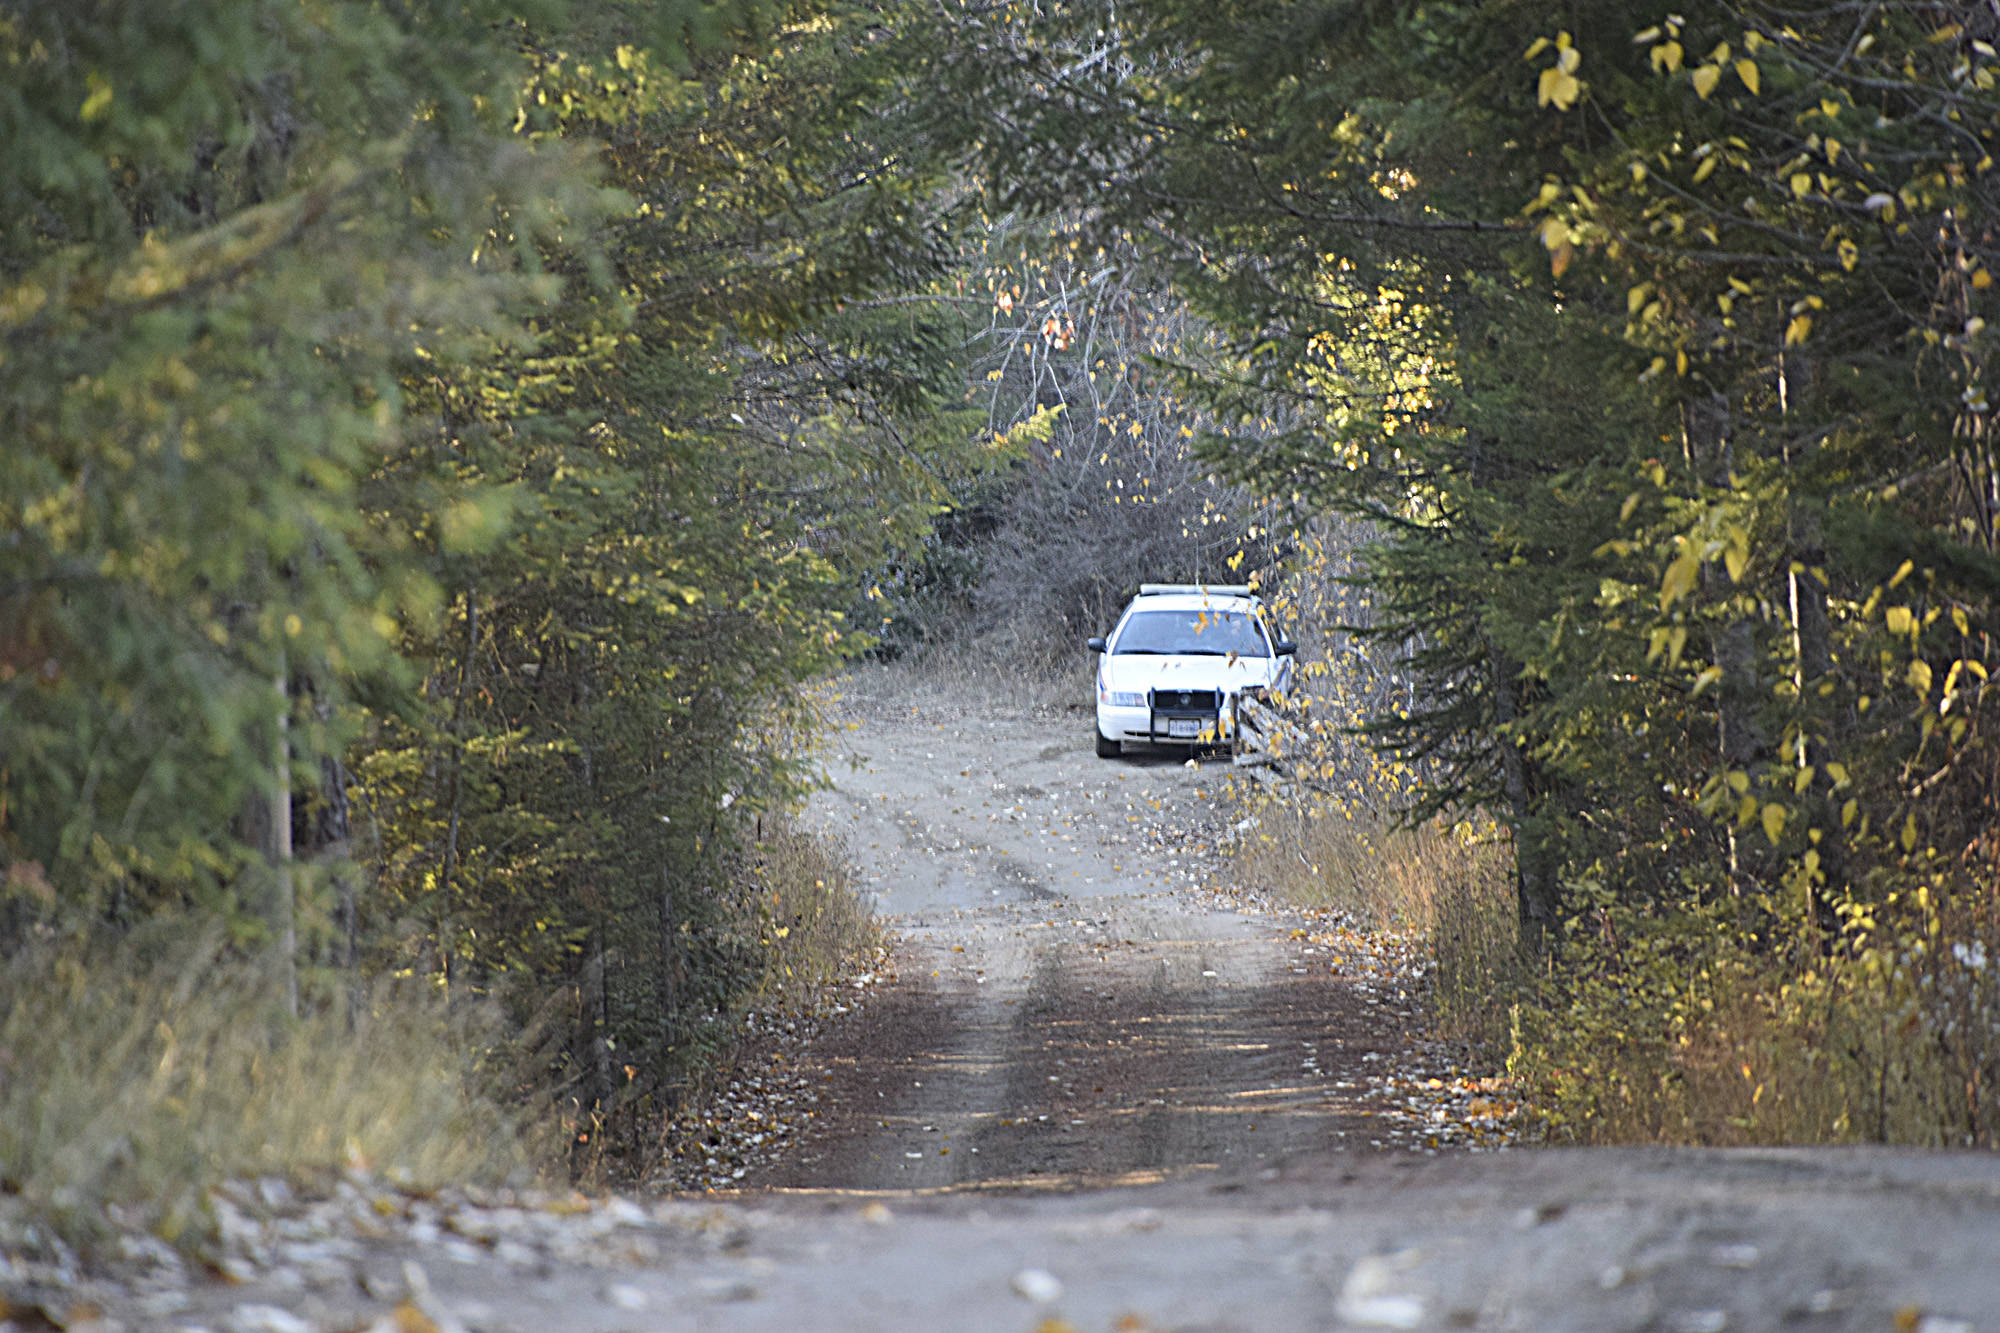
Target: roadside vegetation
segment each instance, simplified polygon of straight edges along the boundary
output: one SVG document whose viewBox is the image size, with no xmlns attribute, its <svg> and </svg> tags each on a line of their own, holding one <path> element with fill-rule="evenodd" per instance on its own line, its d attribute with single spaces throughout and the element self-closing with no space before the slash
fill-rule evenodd
<svg viewBox="0 0 2000 1333">
<path fill-rule="evenodd" d="M 204 1187 L 230 1173 L 372 1167 L 422 1180 L 643 1170 L 669 1113 L 718 1057 L 745 1007 L 818 987 L 874 940 L 833 858 L 786 822 L 814 778 L 817 719 L 804 688 L 865 643 L 847 620 L 862 573 L 917 543 L 953 488 L 1015 452 L 964 403 L 966 322 L 951 302 L 951 206 L 897 84 L 910 34 L 863 11 L 726 4 L 659 11 L 591 0 L 427 6 L 228 0 L 200 6 L 14 7 L 0 22 L 0 111 L 11 143 L 0 176 L 0 403 L 0 950 L 7 958 L 0 1181 L 81 1235 L 107 1206 L 138 1210 L 177 1237 L 198 1235 Z"/>
</svg>

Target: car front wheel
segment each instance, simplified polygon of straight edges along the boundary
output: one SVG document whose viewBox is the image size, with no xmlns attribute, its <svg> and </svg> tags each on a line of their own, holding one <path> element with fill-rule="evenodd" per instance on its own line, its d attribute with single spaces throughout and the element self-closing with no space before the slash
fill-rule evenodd
<svg viewBox="0 0 2000 1333">
<path fill-rule="evenodd" d="M 1122 743 L 1114 739 L 1108 739 L 1094 729 L 1095 750 L 1098 757 L 1103 758 L 1115 758 L 1122 756 Z"/>
</svg>

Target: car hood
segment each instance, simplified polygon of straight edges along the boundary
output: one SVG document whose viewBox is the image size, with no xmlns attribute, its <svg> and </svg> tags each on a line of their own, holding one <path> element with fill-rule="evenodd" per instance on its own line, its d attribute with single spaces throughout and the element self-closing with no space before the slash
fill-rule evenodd
<svg viewBox="0 0 2000 1333">
<path fill-rule="evenodd" d="M 1270 684 L 1279 658 L 1232 658 L 1210 655 L 1186 656 L 1110 655 L 1102 659 L 1100 671 L 1106 689 L 1139 693 L 1149 689 L 1213 689 L 1232 694 L 1248 686 Z"/>
</svg>

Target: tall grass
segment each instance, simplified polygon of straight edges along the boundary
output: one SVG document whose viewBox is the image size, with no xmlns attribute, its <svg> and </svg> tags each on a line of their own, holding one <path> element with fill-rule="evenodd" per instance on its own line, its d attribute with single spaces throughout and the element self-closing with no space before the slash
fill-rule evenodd
<svg viewBox="0 0 2000 1333">
<path fill-rule="evenodd" d="M 46 942 L 22 950 L 0 970 L 0 1178 L 34 1212 L 80 1242 L 101 1235 L 109 1206 L 171 1240 L 193 1240 L 206 1230 L 205 1192 L 223 1179 L 357 1166 L 421 1186 L 521 1179 L 543 1154 L 500 1077 L 481 1066 L 498 1030 L 488 1012 L 463 1004 L 450 1007 L 415 983 L 384 982 L 356 1003 L 331 992 L 293 1019 L 267 969 L 245 961 L 214 935 L 153 928 L 140 939 Z"/>
<path fill-rule="evenodd" d="M 1498 1058 L 1506 1053 L 1512 1003 L 1523 993 L 1531 975 L 1520 949 L 1508 848 L 1491 824 L 1437 822 L 1405 829 L 1376 816 L 1365 803 L 1324 799 L 1293 801 L 1264 797 L 1252 801 L 1258 823 L 1244 838 L 1237 857 L 1240 877 L 1302 907 L 1343 909 L 1367 927 L 1411 934 L 1422 939 L 1433 964 L 1431 1003 L 1440 1034 L 1478 1047 Z"/>
<path fill-rule="evenodd" d="M 884 942 L 881 927 L 857 893 L 844 847 L 829 835 L 809 833 L 786 819 L 771 824 L 757 844 L 751 872 L 755 895 L 751 908 L 766 962 L 760 982 L 747 998 L 752 1006 L 788 1005 L 819 1006 L 850 977 L 857 962 Z"/>
</svg>

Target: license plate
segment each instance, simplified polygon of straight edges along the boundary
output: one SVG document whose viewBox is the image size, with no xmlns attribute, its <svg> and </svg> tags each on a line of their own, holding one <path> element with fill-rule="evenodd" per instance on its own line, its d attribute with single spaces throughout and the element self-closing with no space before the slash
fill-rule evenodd
<svg viewBox="0 0 2000 1333">
<path fill-rule="evenodd" d="M 1176 738 L 1197 738 L 1202 730 L 1202 725 L 1199 719 L 1169 719 L 1169 736 Z"/>
</svg>

